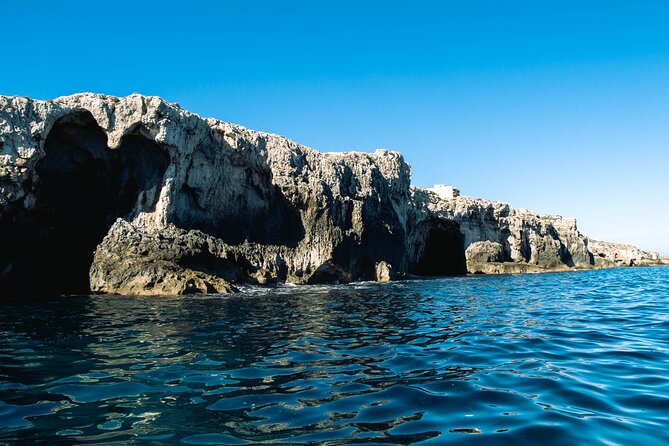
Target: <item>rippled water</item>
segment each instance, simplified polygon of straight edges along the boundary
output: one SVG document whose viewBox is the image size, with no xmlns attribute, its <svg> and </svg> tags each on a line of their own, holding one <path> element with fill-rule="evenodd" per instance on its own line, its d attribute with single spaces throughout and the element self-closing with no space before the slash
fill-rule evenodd
<svg viewBox="0 0 669 446">
<path fill-rule="evenodd" d="M 0 443 L 97 444 L 342 444 L 669 444 L 669 268 L 637 268 L 552 274 L 450 278 L 386 284 L 358 284 L 330 287 L 286 287 L 248 290 L 232 297 L 146 298 L 87 296 L 25 302 L 5 298 L 0 311 Z"/>
</svg>

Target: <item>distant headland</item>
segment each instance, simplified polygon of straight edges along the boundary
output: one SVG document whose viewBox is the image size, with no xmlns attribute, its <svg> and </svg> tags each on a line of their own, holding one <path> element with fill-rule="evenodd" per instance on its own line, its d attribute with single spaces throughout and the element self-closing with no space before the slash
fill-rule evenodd
<svg viewBox="0 0 669 446">
<path fill-rule="evenodd" d="M 135 295 L 222 293 L 235 290 L 238 284 L 287 282 L 301 284 L 401 279 L 413 275 L 435 276 L 474 273 L 506 273 L 667 264 L 667 259 L 631 246 L 590 240 L 578 231 L 575 220 L 541 215 L 500 202 L 462 196 L 457 188 L 440 184 L 428 190 L 410 186 L 410 168 L 400 153 L 384 150 L 368 153 L 323 153 L 281 137 L 213 119 L 204 119 L 160 98 L 134 94 L 123 98 L 86 93 L 46 101 L 0 96 L 0 291 L 18 293 L 113 293 Z"/>
</svg>

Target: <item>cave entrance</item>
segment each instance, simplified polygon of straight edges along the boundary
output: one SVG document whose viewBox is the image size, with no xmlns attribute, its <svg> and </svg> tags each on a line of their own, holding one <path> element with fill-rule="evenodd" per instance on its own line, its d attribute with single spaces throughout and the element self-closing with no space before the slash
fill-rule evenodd
<svg viewBox="0 0 669 446">
<path fill-rule="evenodd" d="M 411 272 L 416 275 L 433 276 L 443 276 L 462 275 L 467 273 L 464 245 L 464 238 L 460 230 L 459 224 L 454 221 L 435 218 L 425 222 L 426 228 L 424 229 L 427 233 L 423 250 L 413 267 Z"/>
<path fill-rule="evenodd" d="M 141 211 L 153 211 L 169 160 L 166 150 L 155 142 L 137 133 L 125 136 L 117 150 L 108 149 L 106 135 L 89 112 L 79 112 L 63 117 L 54 124 L 45 141 L 45 156 L 37 163 L 35 170 L 39 179 L 35 187 L 36 203 L 33 209 L 15 221 L 10 251 L 12 266 L 6 281 L 12 291 L 24 294 L 69 293 L 89 293 L 89 271 L 95 250 L 117 217 L 132 217 Z"/>
</svg>

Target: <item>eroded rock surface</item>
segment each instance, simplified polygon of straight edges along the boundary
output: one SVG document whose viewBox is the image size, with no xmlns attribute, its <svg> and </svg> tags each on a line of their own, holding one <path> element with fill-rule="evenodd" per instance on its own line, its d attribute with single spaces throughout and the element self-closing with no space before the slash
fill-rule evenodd
<svg viewBox="0 0 669 446">
<path fill-rule="evenodd" d="M 394 277 L 407 270 L 405 222 L 409 211 L 409 167 L 399 153 L 379 149 L 374 153 L 321 153 L 282 137 L 211 119 L 203 119 L 157 97 L 134 95 L 122 98 L 91 94 L 82 94 L 45 101 L 0 96 L 0 259 L 1 287 L 23 291 L 34 287 L 34 276 L 41 275 L 42 291 L 93 291 L 142 293 L 184 291 L 184 283 L 195 279 L 190 272 L 203 272 L 198 265 L 180 269 L 181 257 L 192 255 L 169 247 L 184 237 L 205 240 L 213 246 L 235 247 L 239 255 L 235 280 L 262 283 L 281 281 L 308 283 L 384 279 L 391 270 Z M 151 259 L 125 255 L 124 242 L 138 242 Z M 108 231 L 119 217 L 128 224 L 121 230 Z M 197 276 L 219 291 L 227 288 L 204 276 Z M 168 243 L 159 239 L 176 230 L 185 230 Z M 149 267 L 147 262 L 153 262 L 150 278 L 137 273 Z M 378 272 L 377 264 L 388 265 Z M 182 285 L 164 285 L 176 281 Z"/>
<path fill-rule="evenodd" d="M 647 252 L 628 244 L 606 242 L 589 239 L 589 247 L 593 254 L 596 265 L 600 267 L 633 266 L 652 266 L 669 264 L 669 259 L 662 257 L 656 252 Z"/>
<path fill-rule="evenodd" d="M 225 258 L 226 254 L 216 250 L 216 240 L 198 231 L 185 231 L 170 225 L 160 229 L 150 228 L 138 228 L 119 218 L 96 250 L 90 273 L 90 286 L 92 292 L 131 295 L 174 295 L 204 293 L 225 293 L 235 289 L 229 283 L 235 279 L 236 269 L 228 264 Z"/>
<path fill-rule="evenodd" d="M 486 240 L 484 241 L 480 241 L 473 243 L 467 247 L 465 253 L 468 264 L 477 263 L 503 262 L 505 258 L 503 246 L 499 243 Z"/>
<path fill-rule="evenodd" d="M 120 98 L 95 94 L 81 94 L 45 101 L 0 96 L 0 290 L 16 292 L 98 292 L 128 294 L 175 294 L 231 291 L 236 283 L 386 281 L 412 274 L 434 275 L 463 274 L 480 264 L 488 271 L 593 267 L 594 261 L 586 239 L 578 232 L 575 220 L 545 217 L 501 203 L 463 197 L 443 199 L 428 190 L 410 187 L 410 168 L 399 153 L 381 150 L 371 153 L 322 153 L 279 136 L 212 119 L 204 119 L 156 97 L 136 95 Z"/>
<path fill-rule="evenodd" d="M 464 196 L 443 199 L 431 191 L 415 188 L 413 192 L 415 207 L 431 217 L 456 222 L 463 237 L 463 245 L 467 253 L 468 269 L 471 272 L 508 272 L 516 271 L 520 272 L 551 269 L 556 270 L 573 267 L 580 268 L 588 268 L 593 266 L 593 257 L 588 248 L 588 239 L 578 231 L 575 220 L 554 216 L 542 216 L 525 209 L 512 208 L 509 204 Z M 492 269 L 484 266 L 488 263 L 504 263 L 509 265 Z"/>
</svg>

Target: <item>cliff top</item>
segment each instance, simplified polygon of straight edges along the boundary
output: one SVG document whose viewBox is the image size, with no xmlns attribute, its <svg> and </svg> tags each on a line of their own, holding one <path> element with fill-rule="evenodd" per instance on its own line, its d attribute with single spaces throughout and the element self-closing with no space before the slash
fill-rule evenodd
<svg viewBox="0 0 669 446">
<path fill-rule="evenodd" d="M 177 103 L 168 102 L 161 97 L 135 93 L 122 97 L 89 92 L 82 92 L 46 100 L 34 99 L 23 96 L 12 96 L 0 95 L 0 137 L 9 132 L 3 130 L 3 125 L 12 124 L 4 112 L 11 109 L 18 110 L 22 109 L 38 114 L 44 114 L 45 110 L 53 107 L 67 110 L 80 109 L 90 111 L 101 126 L 109 133 L 110 147 L 114 148 L 120 139 L 114 130 L 116 126 L 114 120 L 109 119 L 110 114 L 122 114 L 128 118 L 142 116 L 144 122 L 152 117 L 172 119 L 181 123 L 185 120 L 197 119 L 214 129 L 225 129 L 253 135 L 259 137 L 284 140 L 288 144 L 298 146 L 302 150 L 317 152 L 334 158 L 370 156 L 374 157 L 387 156 L 402 157 L 401 152 L 378 148 L 373 151 L 321 151 L 298 143 L 284 136 L 260 130 L 251 129 L 241 125 L 211 117 L 203 117 L 198 114 L 183 108 Z M 103 112 L 94 113 L 97 109 Z"/>
</svg>

